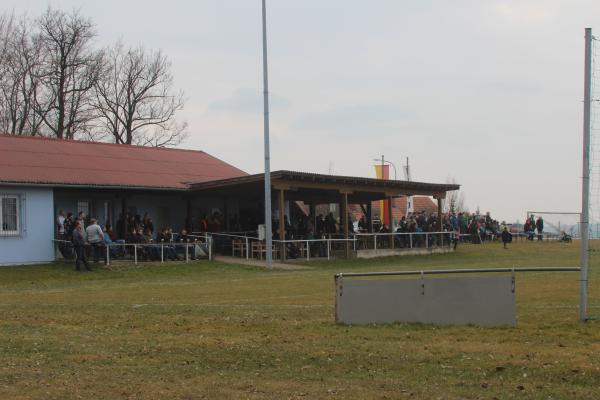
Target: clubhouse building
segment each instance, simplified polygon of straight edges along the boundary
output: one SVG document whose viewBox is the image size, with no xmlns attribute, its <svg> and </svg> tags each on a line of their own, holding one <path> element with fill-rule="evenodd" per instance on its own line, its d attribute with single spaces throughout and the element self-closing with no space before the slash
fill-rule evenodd
<svg viewBox="0 0 600 400">
<path fill-rule="evenodd" d="M 43 263 L 55 260 L 56 217 L 60 209 L 75 215 L 80 212 L 116 227 L 125 215 L 150 215 L 155 227 L 171 227 L 175 232 L 186 228 L 188 232 L 211 230 L 201 226 L 201 220 L 216 214 L 221 215 L 220 232 L 255 232 L 264 219 L 264 174 L 249 174 L 202 151 L 147 147 L 8 135 L 0 135 L 0 265 L 10 265 Z M 371 225 L 371 203 L 388 199 L 390 216 L 395 198 L 412 195 L 436 199 L 439 218 L 441 222 L 441 203 L 448 191 L 457 190 L 459 185 L 400 181 L 288 171 L 271 172 L 273 216 L 277 221 L 314 218 L 318 205 L 337 204 L 341 238 L 347 238 L 358 206 L 364 210 Z M 285 228 L 275 230 L 275 239 L 286 240 Z M 346 246 L 344 255 L 351 256 L 352 249 Z"/>
</svg>

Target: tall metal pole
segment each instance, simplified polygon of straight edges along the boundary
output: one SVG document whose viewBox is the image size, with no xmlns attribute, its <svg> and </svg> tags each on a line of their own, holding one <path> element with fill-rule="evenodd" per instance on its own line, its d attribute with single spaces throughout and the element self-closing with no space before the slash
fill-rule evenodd
<svg viewBox="0 0 600 400">
<path fill-rule="evenodd" d="M 584 323 L 587 319 L 587 292 L 588 288 L 589 234 L 589 202 L 590 180 L 590 149 L 591 109 L 591 73 L 592 51 L 592 32 L 591 28 L 585 28 L 585 55 L 584 78 L 584 112 L 583 135 L 583 166 L 582 189 L 582 210 L 580 220 L 581 241 L 580 256 L 581 271 L 580 272 L 580 308 L 579 319 Z"/>
<path fill-rule="evenodd" d="M 407 218 L 411 208 L 412 203 L 414 207 L 413 199 L 412 195 L 406 197 L 406 203 L 407 201 L 406 208 L 406 216 Z M 410 182 L 411 180 L 410 170 L 409 163 L 409 157 L 406 157 L 406 165 L 405 170 L 406 180 Z"/>
<path fill-rule="evenodd" d="M 271 190 L 270 167 L 269 121 L 268 79 L 267 56 L 267 41 L 266 18 L 266 0 L 262 0 L 262 33 L 263 55 L 263 65 L 264 109 L 264 167 L 265 171 L 264 186 L 265 205 L 266 255 L 266 265 L 268 269 L 272 269 L 272 227 Z"/>
</svg>

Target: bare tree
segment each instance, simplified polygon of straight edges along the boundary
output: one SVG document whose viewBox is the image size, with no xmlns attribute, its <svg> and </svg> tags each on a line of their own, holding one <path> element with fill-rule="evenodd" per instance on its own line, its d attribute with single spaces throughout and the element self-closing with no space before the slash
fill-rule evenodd
<svg viewBox="0 0 600 400">
<path fill-rule="evenodd" d="M 185 139 L 187 123 L 176 121 L 175 114 L 184 107 L 184 92 L 174 90 L 173 79 L 170 70 L 171 64 L 161 51 L 146 51 L 142 46 L 126 50 L 118 43 L 105 52 L 104 65 L 101 76 L 96 83 L 96 108 L 104 129 L 109 131 L 115 143 L 134 144 L 159 147 L 177 145 Z"/>
<path fill-rule="evenodd" d="M 35 99 L 39 88 L 40 44 L 37 36 L 32 34 L 29 30 L 32 22 L 24 14 L 12 27 L 11 32 L 4 46 L 4 54 L 0 63 L 0 88 L 1 118 L 2 130 L 8 133 L 20 135 L 26 134 L 35 135 L 40 132 L 41 119 L 34 113 Z"/>
<path fill-rule="evenodd" d="M 457 213 L 461 212 L 468 211 L 468 209 L 465 204 L 465 200 L 464 193 L 460 190 L 456 190 L 448 192 L 447 199 L 444 203 L 444 212 L 448 212 Z M 446 182 L 450 184 L 457 184 L 455 177 L 448 176 Z"/>
<path fill-rule="evenodd" d="M 39 38 L 42 50 L 42 58 L 40 72 L 40 78 L 43 88 L 36 96 L 36 112 L 50 135 L 60 138 L 73 139 L 77 133 L 85 133 L 90 130 L 94 117 L 92 103 L 92 90 L 97 80 L 102 58 L 102 54 L 93 49 L 92 44 L 95 33 L 91 20 L 83 17 L 76 10 L 69 14 L 59 10 L 48 8 L 44 14 L 38 19 Z"/>
<path fill-rule="evenodd" d="M 9 42 L 14 30 L 14 14 L 4 12 L 0 17 L 0 87 L 4 92 L 4 88 L 10 80 L 6 76 L 6 67 L 5 69 L 7 55 L 10 47 Z M 9 106 L 5 100 L 4 96 L 0 96 L 0 131 L 4 133 L 8 132 L 9 120 Z"/>
</svg>

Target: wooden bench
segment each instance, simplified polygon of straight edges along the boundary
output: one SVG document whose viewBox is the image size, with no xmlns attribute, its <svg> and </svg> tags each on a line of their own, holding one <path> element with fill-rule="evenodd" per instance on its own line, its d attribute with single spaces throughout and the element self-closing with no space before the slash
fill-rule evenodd
<svg viewBox="0 0 600 400">
<path fill-rule="evenodd" d="M 232 241 L 232 256 L 234 256 L 235 257 L 237 252 L 239 252 L 239 256 L 244 259 L 246 255 L 246 241 L 241 239 L 235 239 L 233 240 Z"/>
<path fill-rule="evenodd" d="M 266 243 L 263 241 L 252 241 L 251 248 L 251 258 L 254 258 L 256 254 L 258 259 L 263 260 L 263 254 L 265 258 L 266 256 Z M 276 244 L 274 242 L 272 250 L 272 255 L 273 259 L 274 259 L 278 258 L 279 250 Z"/>
</svg>

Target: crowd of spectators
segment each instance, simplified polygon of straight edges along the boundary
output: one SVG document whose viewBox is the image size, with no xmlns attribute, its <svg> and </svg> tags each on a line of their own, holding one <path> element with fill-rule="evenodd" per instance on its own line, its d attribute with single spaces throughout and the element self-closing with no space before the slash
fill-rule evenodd
<svg viewBox="0 0 600 400">
<path fill-rule="evenodd" d="M 176 234 L 170 227 L 164 227 L 157 231 L 151 216 L 147 212 L 143 216 L 126 214 L 119 217 L 114 230 L 110 223 L 100 226 L 95 218 L 88 218 L 84 212 L 79 212 L 76 216 L 70 212 L 65 215 L 61 209 L 56 219 L 57 238 L 72 245 L 60 247 L 63 254 L 69 253 L 77 259 L 76 268 L 79 269 L 82 262 L 88 268 L 86 257 L 89 253 L 95 262 L 106 261 L 107 253 L 105 245 L 109 245 L 109 255 L 111 259 L 131 256 L 132 249 L 126 245 L 136 244 L 145 245 L 137 247 L 137 257 L 142 260 L 180 260 L 187 256 L 194 259 L 201 248 L 196 247 L 197 236 L 190 235 L 184 228 Z M 440 238 L 436 235 L 423 235 L 427 233 L 451 232 L 455 246 L 459 241 L 479 243 L 499 238 L 508 226 L 492 218 L 489 212 L 484 215 L 466 212 L 452 212 L 444 213 L 440 222 L 438 214 L 421 211 L 402 216 L 399 220 L 395 220 L 391 227 L 381 221 L 376 215 L 370 224 L 364 216 L 357 220 L 349 212 L 347 229 L 351 238 L 358 234 L 379 233 L 391 235 L 383 235 L 380 240 L 381 246 L 393 240 L 396 247 L 405 247 L 436 246 Z M 342 237 L 344 233 L 344 225 L 332 212 L 325 214 L 295 216 L 291 222 L 286 214 L 283 221 L 286 240 L 310 240 Z M 218 233 L 224 230 L 224 215 L 215 210 L 210 217 L 203 215 L 197 221 L 197 231 L 202 232 Z M 538 240 L 542 240 L 544 224 L 542 217 L 535 219 L 532 214 L 527 219 L 523 229 L 528 240 L 534 240 L 537 231 Z M 258 224 L 247 221 L 243 225 L 237 216 L 233 216 L 228 222 L 229 228 L 235 230 L 255 228 Z M 273 219 L 273 239 L 278 240 L 280 236 L 280 222 Z M 315 244 L 314 253 L 323 253 L 322 248 Z M 290 245 L 289 254 L 294 254 L 294 246 Z M 448 235 L 448 240 L 442 239 L 448 246 L 450 242 Z M 219 241 L 215 240 L 218 249 Z"/>
<path fill-rule="evenodd" d="M 411 233 L 444 232 L 456 232 L 476 242 L 490 240 L 500 234 L 503 225 L 491 217 L 489 212 L 484 215 L 466 212 L 454 213 L 446 213 L 442 215 L 441 231 L 438 222 L 438 213 L 419 212 L 411 213 L 394 222 L 392 227 L 381 222 L 377 216 L 373 219 L 371 227 L 364 215 L 355 223 L 353 216 L 349 214 L 348 231 L 350 235 L 357 233 Z M 290 223 L 286 215 L 284 220 L 286 239 L 310 239 L 327 237 L 344 234 L 344 230 L 340 218 L 336 218 L 332 212 L 325 216 L 321 213 L 315 217 L 301 215 L 296 221 Z M 279 221 L 273 220 L 274 239 L 279 237 Z"/>
<path fill-rule="evenodd" d="M 533 241 L 535 236 L 537 230 L 537 236 L 538 240 L 543 240 L 544 221 L 541 216 L 538 216 L 537 221 L 532 213 L 527 219 L 524 225 L 523 229 L 527 237 L 527 239 Z"/>
<path fill-rule="evenodd" d="M 137 256 L 141 261 L 180 260 L 187 258 L 195 259 L 199 252 L 197 237 L 189 235 L 186 228 L 175 234 L 170 227 L 163 228 L 156 233 L 152 218 L 147 213 L 143 216 L 126 214 L 118 219 L 116 232 L 109 222 L 102 227 L 95 218 L 88 218 L 84 212 L 79 212 L 76 217 L 70 211 L 66 215 L 60 210 L 56 219 L 56 233 L 59 240 L 59 249 L 65 258 L 75 258 L 75 270 L 80 270 L 82 264 L 89 270 L 87 259 L 90 254 L 93 258 L 94 262 L 107 261 L 107 246 L 110 259 Z M 139 244 L 134 251 L 132 244 Z"/>
</svg>

